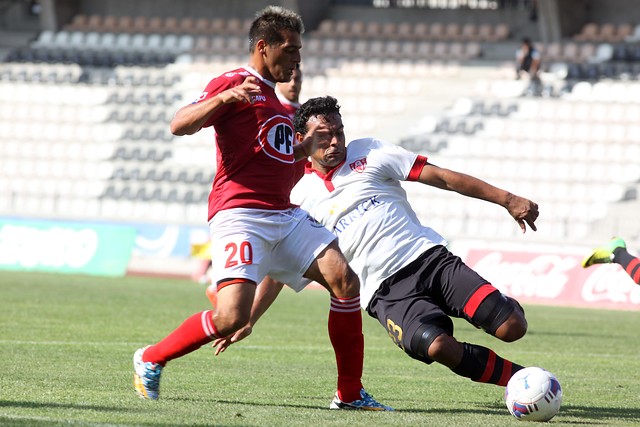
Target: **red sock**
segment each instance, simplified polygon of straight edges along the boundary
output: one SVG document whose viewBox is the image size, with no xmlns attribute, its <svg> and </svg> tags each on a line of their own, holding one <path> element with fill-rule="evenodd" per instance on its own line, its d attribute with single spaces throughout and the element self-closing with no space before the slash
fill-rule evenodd
<svg viewBox="0 0 640 427">
<path fill-rule="evenodd" d="M 195 350 L 217 338 L 217 331 L 213 323 L 211 310 L 198 313 L 193 315 L 187 319 L 176 329 L 158 343 L 149 347 L 143 354 L 142 361 L 149 362 L 157 363 L 163 366 L 169 361 L 178 358 Z"/>
<path fill-rule="evenodd" d="M 331 297 L 331 307 L 329 315 L 328 327 L 329 335 L 336 356 L 338 375 L 337 387 L 338 391 L 338 397 L 344 402 L 352 402 L 361 398 L 360 393 L 362 386 L 361 380 L 363 369 L 364 347 L 364 338 L 362 332 L 362 317 L 360 307 L 360 295 L 352 298 L 341 298 Z"/>
</svg>

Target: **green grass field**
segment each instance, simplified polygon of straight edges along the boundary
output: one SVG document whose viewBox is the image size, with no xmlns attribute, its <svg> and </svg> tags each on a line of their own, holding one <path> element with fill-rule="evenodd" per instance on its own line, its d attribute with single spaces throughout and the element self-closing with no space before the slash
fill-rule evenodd
<svg viewBox="0 0 640 427">
<path fill-rule="evenodd" d="M 321 290 L 307 290 L 298 295 L 286 290 L 257 326 L 252 336 L 215 359 L 212 350 L 206 347 L 169 364 L 163 375 L 160 401 L 142 401 L 133 393 L 131 357 L 136 348 L 159 340 L 191 314 L 209 307 L 202 286 L 188 281 L 144 278 L 109 279 L 95 277 L 3 272 L 0 277 L 0 426 L 118 426 L 131 425 L 154 426 L 425 426 L 508 426 L 523 425 L 509 414 L 502 401 L 503 387 L 473 383 L 438 365 L 426 366 L 409 358 L 392 344 L 379 324 L 365 314 L 365 386 L 377 399 L 398 409 L 394 413 L 377 413 L 334 411 L 326 409 L 335 390 L 335 365 L 326 330 L 328 294 Z M 504 344 L 463 322 L 456 322 L 457 339 L 489 346 L 505 357 L 525 365 L 540 365 L 555 373 L 563 386 L 564 400 L 560 413 L 550 424 L 577 426 L 628 426 L 640 424 L 640 345 L 637 332 L 640 322 L 640 313 L 525 306 L 530 326 L 527 336 L 517 343 Z"/>
</svg>

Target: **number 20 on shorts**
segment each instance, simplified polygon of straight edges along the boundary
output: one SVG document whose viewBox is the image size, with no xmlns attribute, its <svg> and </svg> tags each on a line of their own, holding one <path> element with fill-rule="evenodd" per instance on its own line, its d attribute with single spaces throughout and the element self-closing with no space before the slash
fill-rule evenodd
<svg viewBox="0 0 640 427">
<path fill-rule="evenodd" d="M 228 254 L 227 260 L 224 268 L 228 268 L 236 266 L 239 264 L 247 265 L 252 264 L 253 254 L 252 247 L 250 243 L 246 241 L 242 241 L 239 245 L 234 242 L 230 242 L 225 246 L 225 250 Z"/>
</svg>

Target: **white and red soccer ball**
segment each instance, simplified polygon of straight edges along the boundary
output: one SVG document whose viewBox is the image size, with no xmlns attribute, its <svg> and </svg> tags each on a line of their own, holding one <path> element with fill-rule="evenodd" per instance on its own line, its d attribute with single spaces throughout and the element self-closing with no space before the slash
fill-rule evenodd
<svg viewBox="0 0 640 427">
<path fill-rule="evenodd" d="M 505 402 L 510 413 L 519 420 L 528 421 L 549 421 L 558 413 L 562 400 L 562 389 L 560 384 L 556 377 L 550 372 L 538 367 L 529 367 L 516 372 L 509 381 L 505 391 Z"/>
</svg>

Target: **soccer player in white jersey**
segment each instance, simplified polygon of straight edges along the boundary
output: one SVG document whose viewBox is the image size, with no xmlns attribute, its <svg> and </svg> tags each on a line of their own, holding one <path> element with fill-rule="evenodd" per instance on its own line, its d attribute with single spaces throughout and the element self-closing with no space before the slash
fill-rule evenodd
<svg viewBox="0 0 640 427">
<path fill-rule="evenodd" d="M 424 157 L 407 151 L 397 146 L 370 138 L 355 140 L 346 145 L 343 125 L 336 98 L 331 97 L 312 98 L 302 105 L 294 119 L 297 139 L 315 137 L 319 148 L 310 154 L 311 159 L 305 175 L 292 192 L 292 200 L 298 203 L 338 237 L 340 246 L 351 266 L 361 279 L 361 306 L 387 330 L 392 340 L 411 357 L 428 364 L 435 361 L 448 367 L 455 373 L 474 381 L 505 386 L 512 375 L 524 367 L 499 356 L 491 349 L 478 345 L 460 342 L 454 338 L 452 317 L 462 318 L 504 342 L 516 341 L 526 334 L 527 324 L 522 307 L 513 299 L 504 295 L 445 248 L 447 241 L 434 230 L 421 224 L 409 203 L 400 181 L 413 181 L 502 205 L 525 232 L 527 224 L 535 231 L 539 208 L 534 202 L 510 193 L 471 176 L 435 166 Z M 277 294 L 280 286 L 272 282 L 260 287 L 264 293 Z M 216 343 L 220 352 L 231 343 L 221 340 Z M 287 284 L 298 291 L 304 284 Z M 271 296 L 261 301 L 272 301 L 275 297 Z"/>
</svg>

